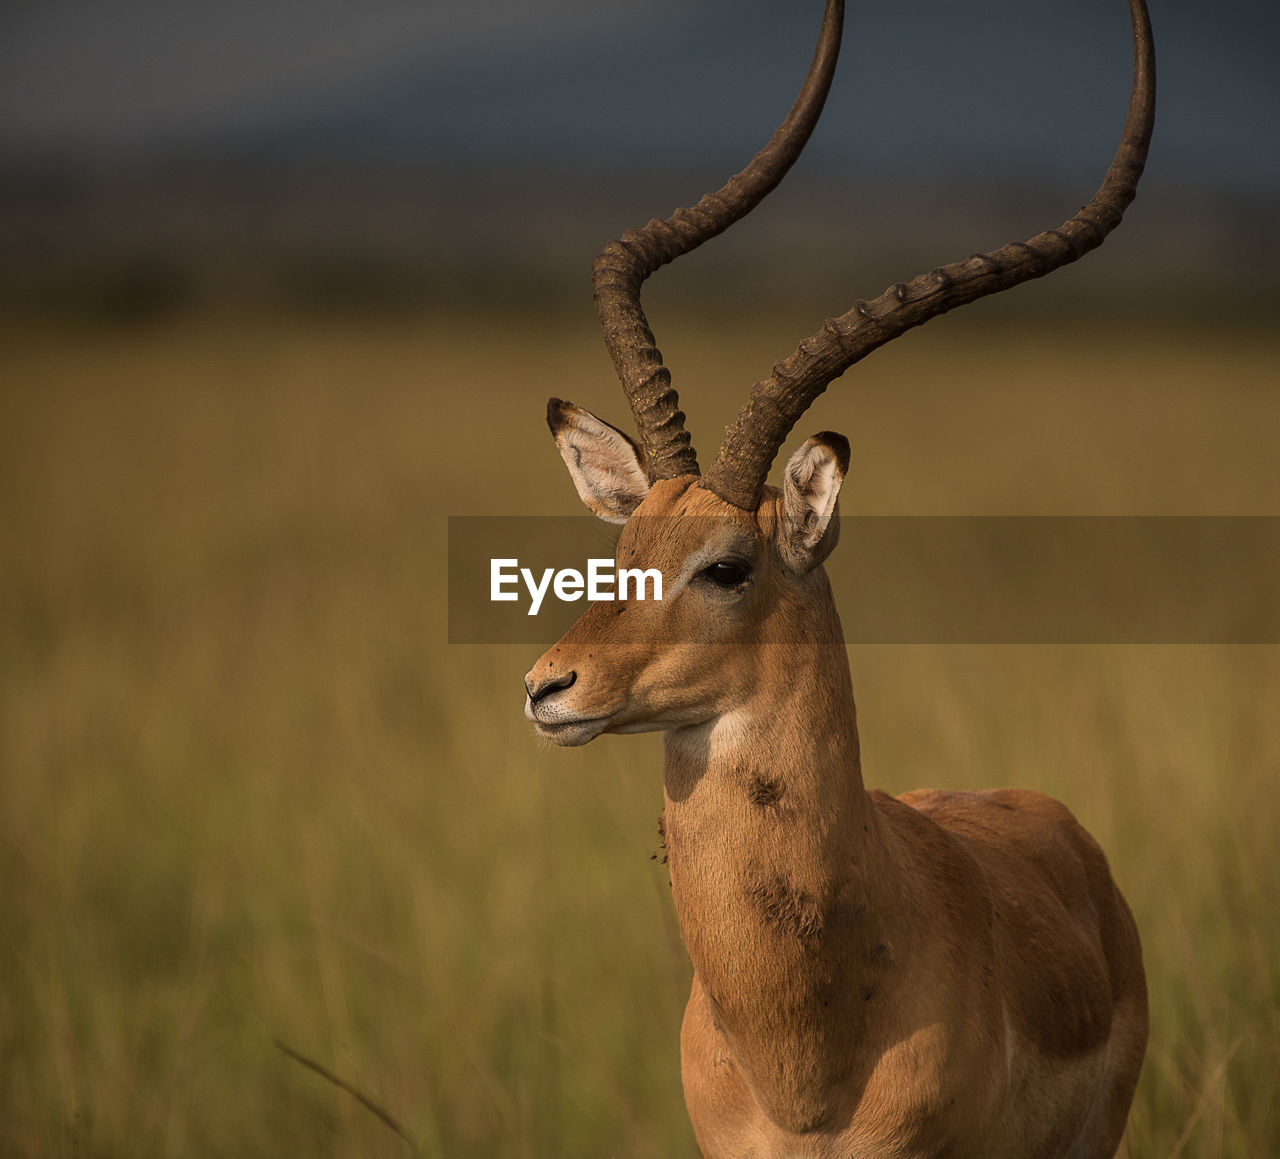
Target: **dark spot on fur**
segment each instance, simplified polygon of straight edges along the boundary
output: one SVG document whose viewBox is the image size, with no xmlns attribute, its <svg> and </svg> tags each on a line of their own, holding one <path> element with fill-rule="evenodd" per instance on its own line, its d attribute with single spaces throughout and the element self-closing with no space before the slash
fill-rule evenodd
<svg viewBox="0 0 1280 1159">
<path fill-rule="evenodd" d="M 780 878 L 774 878 L 749 889 L 749 897 L 767 924 L 784 934 L 809 942 L 821 936 L 824 923 L 821 908 L 815 900 Z"/>
<path fill-rule="evenodd" d="M 748 795 L 753 804 L 765 808 L 776 805 L 783 793 L 783 787 L 780 781 L 757 773 L 752 775 L 748 790 Z"/>
</svg>

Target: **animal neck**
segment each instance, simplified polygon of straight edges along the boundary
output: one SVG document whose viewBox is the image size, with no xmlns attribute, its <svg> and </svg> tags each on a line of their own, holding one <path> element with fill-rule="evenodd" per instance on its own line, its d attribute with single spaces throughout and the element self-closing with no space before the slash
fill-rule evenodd
<svg viewBox="0 0 1280 1159">
<path fill-rule="evenodd" d="M 837 630 L 834 641 L 758 646 L 759 684 L 747 703 L 706 725 L 666 733 L 664 829 L 674 901 L 687 948 L 716 1025 L 739 1068 L 766 1110 L 802 1130 L 821 1122 L 831 1109 L 821 1102 L 851 1070 L 851 1042 L 864 1024 L 867 991 L 880 987 L 891 964 L 895 916 L 904 912 L 881 825 L 861 781 L 856 718 L 846 651 Z"/>
</svg>

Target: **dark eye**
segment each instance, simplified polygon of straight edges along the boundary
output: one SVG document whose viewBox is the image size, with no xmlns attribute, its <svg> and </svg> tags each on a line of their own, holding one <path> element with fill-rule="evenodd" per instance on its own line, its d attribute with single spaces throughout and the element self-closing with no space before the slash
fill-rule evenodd
<svg viewBox="0 0 1280 1159">
<path fill-rule="evenodd" d="M 745 564 L 730 560 L 720 560 L 707 567 L 701 574 L 715 584 L 724 588 L 733 588 L 738 586 L 750 575 L 750 568 Z"/>
</svg>

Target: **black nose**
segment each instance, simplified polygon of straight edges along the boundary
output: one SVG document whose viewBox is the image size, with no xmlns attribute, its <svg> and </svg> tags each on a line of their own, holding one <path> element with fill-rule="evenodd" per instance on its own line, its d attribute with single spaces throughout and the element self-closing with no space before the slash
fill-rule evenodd
<svg viewBox="0 0 1280 1159">
<path fill-rule="evenodd" d="M 537 703 L 542 699 L 554 693 L 572 686 L 576 681 L 576 671 L 571 671 L 565 674 L 547 679 L 537 686 L 532 685 L 530 681 L 526 678 L 525 687 L 531 703 Z"/>
</svg>

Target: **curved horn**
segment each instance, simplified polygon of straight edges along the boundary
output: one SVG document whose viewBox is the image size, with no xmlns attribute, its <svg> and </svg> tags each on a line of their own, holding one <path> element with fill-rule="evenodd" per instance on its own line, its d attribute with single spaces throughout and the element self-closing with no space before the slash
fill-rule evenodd
<svg viewBox="0 0 1280 1159">
<path fill-rule="evenodd" d="M 791 355 L 775 364 L 771 377 L 756 384 L 732 426 L 703 484 L 738 508 L 755 511 L 774 457 L 796 421 L 833 380 L 870 352 L 908 330 L 948 310 L 1053 271 L 1099 246 L 1132 201 L 1145 163 L 1154 121 L 1155 87 L 1154 47 L 1145 0 L 1129 0 L 1134 40 L 1133 83 L 1122 140 L 1102 184 L 1090 202 L 1061 227 L 938 268 L 907 283 L 897 283 L 872 301 L 857 301 L 849 312 L 827 321 Z"/>
<path fill-rule="evenodd" d="M 693 208 L 679 209 L 665 221 L 651 220 L 647 225 L 606 244 L 592 265 L 595 302 L 606 343 L 636 420 L 650 480 L 700 473 L 678 398 L 640 304 L 640 285 L 653 272 L 728 228 L 757 205 L 778 184 L 799 155 L 816 124 L 828 92 L 837 59 L 843 19 L 843 0 L 827 0 L 817 48 L 801 91 L 785 121 L 743 171 L 730 178 L 718 192 L 705 195 Z"/>
</svg>

